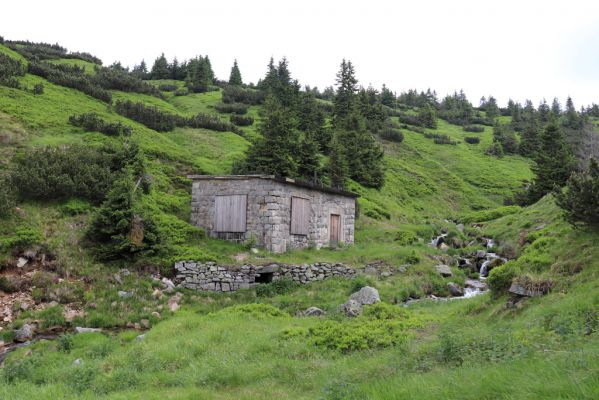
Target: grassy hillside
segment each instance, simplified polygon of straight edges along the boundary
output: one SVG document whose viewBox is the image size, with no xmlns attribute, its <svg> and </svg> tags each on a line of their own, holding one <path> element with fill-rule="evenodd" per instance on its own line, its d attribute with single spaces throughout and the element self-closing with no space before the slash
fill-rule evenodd
<svg viewBox="0 0 599 400">
<path fill-rule="evenodd" d="M 160 133 L 116 113 L 111 106 L 77 90 L 59 86 L 28 73 L 18 80 L 26 90 L 42 82 L 44 94 L 0 86 L 0 169 L 7 170 L 13 157 L 26 157 L 31 149 L 49 146 L 121 144 L 122 138 L 84 131 L 67 123 L 70 115 L 88 112 L 132 127 L 131 141 L 137 142 L 147 158 L 147 171 L 152 177 L 152 190 L 143 202 L 168 240 L 161 244 L 162 255 L 136 264 L 125 259 L 101 264 L 91 254 L 83 238 L 94 209 L 87 202 L 19 202 L 19 211 L 0 225 L 0 274 L 19 254 L 1 245 L 27 237 L 56 257 L 56 263 L 27 295 L 44 304 L 52 293 L 60 293 L 60 304 L 22 311 L 13 323 L 0 331 L 0 340 L 12 341 L 15 329 L 35 319 L 46 328 L 56 325 L 102 327 L 106 332 L 62 336 L 57 340 L 42 340 L 11 353 L 0 370 L 0 399 L 96 399 L 191 399 L 387 399 L 391 398 L 474 399 L 594 399 L 599 397 L 599 343 L 597 339 L 599 299 L 599 234 L 574 230 L 564 222 L 550 196 L 530 208 L 499 208 L 532 176 L 528 159 L 512 156 L 497 158 L 484 154 L 492 141 L 491 127 L 477 134 L 464 132 L 461 127 L 439 120 L 438 128 L 426 132 L 445 134 L 459 143 L 441 146 L 420 133 L 404 129 L 403 143 L 381 142 L 385 149 L 386 183 L 380 191 L 350 183 L 350 189 L 360 194 L 355 245 L 346 248 L 296 251 L 282 255 L 250 254 L 245 246 L 207 239 L 189 225 L 190 173 L 227 174 L 257 134 L 260 106 L 251 106 L 248 112 L 257 122 L 242 134 L 187 128 Z M 172 272 L 173 260 L 192 259 L 233 263 L 240 253 L 254 262 L 343 261 L 359 268 L 378 259 L 392 266 L 409 265 L 406 271 L 386 278 L 362 276 L 353 281 L 331 279 L 306 286 L 273 287 L 269 296 L 252 289 L 224 295 L 184 291 L 179 312 L 168 311 L 169 295 L 155 295 L 161 284 L 150 278 L 150 272 Z M 430 294 L 447 295 L 447 282 L 465 283 L 466 271 L 453 267 L 453 278 L 443 278 L 431 267 L 459 250 L 451 249 L 448 255 L 425 244 L 444 228 L 458 238 L 489 236 L 498 242 L 497 250 L 518 258 L 497 269 L 553 286 L 549 295 L 525 300 L 510 308 L 505 290 L 456 301 L 423 300 L 404 308 L 398 302 Z M 199 112 L 229 117 L 215 112 L 223 91 L 176 96 L 170 91 L 162 91 L 162 97 L 111 90 L 113 100 L 134 100 L 168 112 L 189 116 Z M 366 284 L 378 288 L 383 304 L 369 308 L 355 321 L 337 312 L 350 294 Z M 327 311 L 325 318 L 295 316 L 312 305 Z M 63 311 L 71 306 L 85 311 L 71 322 L 64 320 Z M 52 62 L 81 65 L 91 74 L 93 65 L 83 60 L 59 59 Z M 463 235 L 449 219 L 467 221 Z M 480 144 L 465 144 L 465 136 L 480 136 Z M 20 59 L 20 55 L 1 45 L 0 51 Z M 153 81 L 153 85 L 183 84 L 177 81 Z M 135 290 L 133 297 L 123 298 L 117 292 Z M 482 249 L 479 243 L 460 252 Z M 124 266 L 133 274 L 117 275 Z"/>
</svg>

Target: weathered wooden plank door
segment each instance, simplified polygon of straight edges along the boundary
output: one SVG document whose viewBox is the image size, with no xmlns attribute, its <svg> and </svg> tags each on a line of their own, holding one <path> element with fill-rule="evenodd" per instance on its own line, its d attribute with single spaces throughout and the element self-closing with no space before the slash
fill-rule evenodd
<svg viewBox="0 0 599 400">
<path fill-rule="evenodd" d="M 214 228 L 216 232 L 246 232 L 247 195 L 230 195 L 228 196 L 215 196 L 214 221 L 215 219 Z"/>
<path fill-rule="evenodd" d="M 292 197 L 291 202 L 291 218 L 290 233 L 297 235 L 309 235 L 310 203 L 308 199 L 296 197 Z"/>
<path fill-rule="evenodd" d="M 335 244 L 339 243 L 340 237 L 340 216 L 335 214 L 331 214 L 330 217 L 330 243 Z"/>
</svg>

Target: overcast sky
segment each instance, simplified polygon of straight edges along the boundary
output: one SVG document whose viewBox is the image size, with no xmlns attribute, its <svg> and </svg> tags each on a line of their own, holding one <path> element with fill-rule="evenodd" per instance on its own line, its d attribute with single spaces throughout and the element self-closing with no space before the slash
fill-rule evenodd
<svg viewBox="0 0 599 400">
<path fill-rule="evenodd" d="M 302 83 L 321 88 L 333 84 L 342 57 L 354 62 L 360 84 L 379 88 L 384 83 L 394 91 L 433 88 L 441 95 L 463 88 L 474 105 L 482 95 L 492 94 L 504 105 L 510 97 L 521 102 L 528 97 L 536 103 L 542 98 L 560 97 L 562 105 L 569 94 L 578 106 L 599 101 L 599 0 L 540 1 L 398 0 L 308 0 L 288 1 L 278 0 L 146 1 L 106 0 L 92 2 L 59 0 L 17 1 L 4 0 L 0 7 L 0 34 L 6 38 L 59 43 L 72 51 L 86 51 L 98 56 L 108 65 L 117 59 L 129 67 L 143 59 L 150 64 L 163 51 L 170 61 L 175 55 L 180 60 L 199 55 L 209 55 L 218 78 L 228 78 L 233 59 L 237 58 L 245 82 L 256 81 L 264 75 L 269 58 L 288 57 L 292 75 Z"/>
</svg>

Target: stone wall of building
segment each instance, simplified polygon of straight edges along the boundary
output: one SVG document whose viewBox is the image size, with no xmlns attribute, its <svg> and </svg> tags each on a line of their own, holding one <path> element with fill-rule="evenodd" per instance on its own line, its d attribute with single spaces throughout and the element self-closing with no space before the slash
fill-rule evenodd
<svg viewBox="0 0 599 400">
<path fill-rule="evenodd" d="M 347 278 L 353 278 L 356 273 L 354 269 L 343 264 L 321 263 L 298 265 L 274 264 L 259 266 L 248 264 L 240 266 L 222 266 L 212 262 L 200 263 L 189 261 L 183 261 L 175 263 L 176 276 L 175 280 L 179 287 L 197 290 L 226 292 L 253 287 L 261 282 L 275 281 L 281 279 L 289 279 L 301 283 L 308 283 L 322 280 L 336 276 Z"/>
<path fill-rule="evenodd" d="M 212 178 L 194 179 L 192 188 L 191 221 L 194 225 L 205 229 L 209 236 L 224 239 L 245 242 L 254 240 L 257 246 L 278 253 L 292 249 L 312 246 L 320 248 L 329 244 L 330 235 L 329 230 L 330 214 L 340 215 L 341 221 L 340 243 L 350 244 L 354 242 L 355 208 L 355 198 L 311 188 L 303 187 L 262 177 L 250 177 Z M 214 219 L 215 197 L 222 195 L 247 195 L 246 232 L 233 234 L 214 231 Z M 310 203 L 309 235 L 294 235 L 290 234 L 291 212 L 291 197 L 299 197 L 308 199 Z"/>
</svg>

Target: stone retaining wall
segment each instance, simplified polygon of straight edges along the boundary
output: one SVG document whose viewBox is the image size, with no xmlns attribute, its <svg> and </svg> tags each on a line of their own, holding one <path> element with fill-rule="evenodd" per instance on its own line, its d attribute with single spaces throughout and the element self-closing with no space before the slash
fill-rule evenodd
<svg viewBox="0 0 599 400">
<path fill-rule="evenodd" d="M 289 279 L 301 283 L 307 283 L 321 280 L 335 276 L 339 276 L 352 279 L 356 273 L 354 269 L 343 264 L 321 263 L 298 265 L 274 264 L 259 266 L 248 264 L 240 266 L 222 266 L 212 262 L 200 263 L 189 261 L 182 261 L 175 264 L 175 268 L 177 272 L 176 279 L 179 287 L 198 290 L 228 292 L 252 287 L 260 283 L 264 283 L 281 279 Z"/>
</svg>

